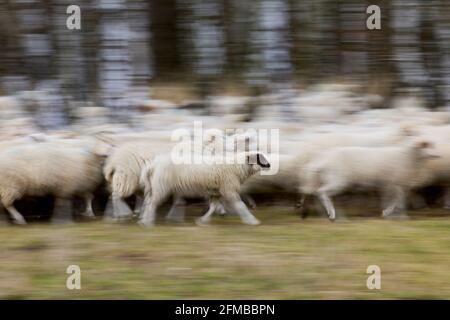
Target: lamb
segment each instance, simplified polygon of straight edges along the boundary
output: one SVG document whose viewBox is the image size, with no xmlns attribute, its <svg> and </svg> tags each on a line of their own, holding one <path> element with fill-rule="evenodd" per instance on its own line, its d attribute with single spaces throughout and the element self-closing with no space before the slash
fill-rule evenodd
<svg viewBox="0 0 450 320">
<path fill-rule="evenodd" d="M 432 152 L 433 146 L 430 142 L 422 140 L 408 142 L 398 146 L 382 147 L 339 147 L 325 151 L 312 160 L 301 175 L 305 179 L 305 183 L 300 187 L 300 191 L 306 194 L 315 194 L 325 207 L 330 220 L 334 220 L 336 215 L 334 206 L 330 197 L 339 194 L 352 186 L 375 187 L 381 188 L 384 193 L 393 191 L 394 195 L 382 213 L 384 217 L 388 216 L 398 209 L 404 209 L 405 194 L 411 189 L 420 186 L 429 180 L 429 170 L 424 168 L 424 164 L 436 156 Z"/>
<path fill-rule="evenodd" d="M 11 215 L 14 223 L 21 224 L 26 223 L 23 217 L 14 206 L 14 202 L 24 196 L 41 196 L 50 194 L 56 197 L 54 222 L 66 221 L 71 212 L 68 207 L 68 200 L 77 195 L 81 195 L 86 199 L 87 205 L 85 215 L 93 217 L 92 204 L 92 193 L 100 184 L 102 180 L 102 160 L 107 153 L 108 148 L 104 143 L 92 138 L 68 142 L 46 142 L 22 145 L 4 150 L 0 155 L 0 201 Z"/>
<path fill-rule="evenodd" d="M 238 163 L 228 164 L 216 164 L 212 158 L 200 164 L 175 164 L 169 155 L 161 155 L 156 157 L 143 173 L 146 184 L 146 207 L 139 223 L 145 226 L 150 226 L 154 224 L 155 217 L 157 208 L 166 198 L 172 194 L 183 196 L 200 196 L 211 199 L 213 204 L 220 197 L 224 202 L 226 207 L 237 212 L 245 224 L 256 225 L 260 223 L 251 213 L 242 201 L 239 195 L 239 190 L 242 183 L 249 177 L 258 172 L 263 168 L 270 168 L 270 164 L 262 153 L 256 152 L 241 152 L 237 154 L 239 159 L 244 158 L 245 161 L 238 161 Z"/>
<path fill-rule="evenodd" d="M 233 135 L 225 136 L 224 132 L 220 130 L 212 130 L 210 129 L 205 132 L 203 136 L 203 140 L 200 152 L 208 157 L 212 155 L 218 157 L 224 156 L 226 153 L 233 152 L 239 152 L 253 150 L 257 144 L 257 139 L 256 132 L 253 131 L 237 132 Z M 184 221 L 185 209 L 186 201 L 181 195 L 174 195 L 173 203 L 166 217 L 167 220 L 180 222 Z M 225 208 L 219 200 L 212 200 L 208 211 L 202 219 L 197 219 L 197 224 L 202 225 L 206 224 L 209 220 L 209 216 L 216 212 L 222 215 L 226 213 Z M 140 177 L 142 178 L 141 185 L 145 185 L 146 175 L 145 173 Z M 255 202 L 250 196 L 244 195 L 246 200 Z M 195 149 L 191 155 L 195 156 Z"/>
</svg>

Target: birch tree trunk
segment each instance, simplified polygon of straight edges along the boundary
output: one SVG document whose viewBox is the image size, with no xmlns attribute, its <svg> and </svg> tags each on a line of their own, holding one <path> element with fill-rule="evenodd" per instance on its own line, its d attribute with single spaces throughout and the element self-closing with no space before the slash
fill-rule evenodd
<svg viewBox="0 0 450 320">
<path fill-rule="evenodd" d="M 193 63 L 195 77 L 198 79 L 199 93 L 203 100 L 207 101 L 217 83 L 218 79 L 223 73 L 225 55 L 224 40 L 224 32 L 221 21 L 223 9 L 221 1 L 217 0 L 193 0 L 192 5 L 193 20 L 191 25 L 194 42 L 194 47 L 195 57 Z"/>
<path fill-rule="evenodd" d="M 254 2 L 255 17 L 253 21 L 253 27 L 250 37 L 250 44 L 252 52 L 250 55 L 250 69 L 247 75 L 247 80 L 250 86 L 264 88 L 270 92 L 276 93 L 279 98 L 272 107 L 278 109 L 273 111 L 280 116 L 286 119 L 293 119 L 293 113 L 292 106 L 289 95 L 292 94 L 292 70 L 293 66 L 291 60 L 291 42 L 289 38 L 289 22 L 290 20 L 287 0 L 260 0 Z"/>
<path fill-rule="evenodd" d="M 99 28 L 100 38 L 99 60 L 100 60 L 98 80 L 101 93 L 101 97 L 103 106 L 110 108 L 114 119 L 118 121 L 125 121 L 132 111 L 129 96 L 133 71 L 129 47 L 130 47 L 130 30 L 127 17 L 127 4 L 125 0 L 98 0 L 97 5 L 101 15 Z"/>
</svg>

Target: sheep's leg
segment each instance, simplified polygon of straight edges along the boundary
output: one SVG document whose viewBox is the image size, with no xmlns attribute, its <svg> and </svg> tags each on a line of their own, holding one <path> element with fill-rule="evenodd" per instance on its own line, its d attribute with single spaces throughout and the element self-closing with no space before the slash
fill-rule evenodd
<svg viewBox="0 0 450 320">
<path fill-rule="evenodd" d="M 208 210 L 203 216 L 195 220 L 198 225 L 205 225 L 209 224 L 211 216 L 218 208 L 221 204 L 218 199 L 212 199 L 210 202 Z"/>
<path fill-rule="evenodd" d="M 336 218 L 336 211 L 333 203 L 330 197 L 337 194 L 345 188 L 347 184 L 345 180 L 342 179 L 335 176 L 329 176 L 327 180 L 330 181 L 323 185 L 317 192 L 318 197 L 320 201 L 325 208 L 329 219 L 333 222 Z M 341 218 L 345 218 L 345 215 L 341 214 Z"/>
<path fill-rule="evenodd" d="M 18 224 L 22 224 L 20 225 L 26 224 L 26 222 L 24 218 L 17 210 L 13 204 L 10 205 L 5 207 L 11 216 L 13 220 L 13 223 Z"/>
<path fill-rule="evenodd" d="M 297 201 L 295 207 L 299 209 L 302 209 L 304 206 L 306 198 L 306 194 L 305 194 L 301 193 L 303 194 L 298 195 Z"/>
<path fill-rule="evenodd" d="M 84 199 L 86 204 L 86 207 L 85 211 L 81 213 L 81 215 L 87 217 L 91 218 L 95 218 L 95 215 L 93 209 L 92 203 L 93 199 L 93 195 L 89 193 L 89 194 L 84 195 Z"/>
<path fill-rule="evenodd" d="M 127 218 L 132 216 L 132 212 L 131 210 L 125 201 L 119 196 L 115 194 L 112 195 L 113 210 L 113 214 L 114 218 L 119 219 Z"/>
<path fill-rule="evenodd" d="M 332 221 L 334 221 L 336 217 L 336 214 L 334 206 L 332 201 L 328 194 L 325 192 L 320 192 L 318 196 L 320 198 L 319 199 L 324 206 L 327 212 L 328 216 L 328 218 Z"/>
<path fill-rule="evenodd" d="M 382 212 L 382 217 L 387 217 L 391 215 L 397 208 L 401 210 L 403 213 L 403 211 L 405 207 L 405 193 L 403 189 L 400 187 L 396 186 L 392 189 L 394 193 L 394 194 L 387 206 Z"/>
<path fill-rule="evenodd" d="M 73 222 L 72 211 L 72 203 L 70 199 L 59 198 L 55 198 L 55 205 L 53 215 L 52 222 L 57 224 L 68 223 L 69 223 Z"/>
<path fill-rule="evenodd" d="M 222 216 L 226 214 L 226 212 L 225 208 L 221 202 L 219 201 L 218 201 L 216 206 L 215 213 L 216 213 Z"/>
<path fill-rule="evenodd" d="M 243 223 L 251 225 L 259 225 L 260 221 L 249 211 L 245 204 L 241 199 L 238 194 L 233 194 L 229 195 L 224 195 L 223 198 L 225 201 L 227 206 L 229 206 L 234 212 L 238 213 Z"/>
<path fill-rule="evenodd" d="M 177 222 L 182 222 L 184 221 L 185 213 L 185 208 L 186 202 L 184 198 L 180 196 L 175 196 L 171 207 L 166 217 L 166 220 Z"/>
<path fill-rule="evenodd" d="M 307 195 L 303 193 L 302 193 L 299 198 L 299 199 L 296 204 L 296 208 L 298 208 L 300 212 L 302 219 L 306 219 L 308 215 L 308 209 L 306 203 Z"/>
<path fill-rule="evenodd" d="M 143 197 L 139 195 L 136 195 L 134 210 L 133 211 L 135 215 L 140 216 L 144 201 L 143 202 Z"/>
<path fill-rule="evenodd" d="M 145 200 L 144 201 L 146 205 L 141 218 L 138 223 L 143 226 L 149 227 L 154 225 L 156 214 L 157 209 L 162 202 L 163 202 L 166 197 L 165 195 L 160 195 L 157 193 L 153 193 L 153 196 L 147 195 Z"/>
<path fill-rule="evenodd" d="M 242 200 L 252 209 L 254 209 L 258 206 L 257 205 L 255 201 L 251 196 L 247 194 L 243 194 L 242 196 Z"/>
</svg>

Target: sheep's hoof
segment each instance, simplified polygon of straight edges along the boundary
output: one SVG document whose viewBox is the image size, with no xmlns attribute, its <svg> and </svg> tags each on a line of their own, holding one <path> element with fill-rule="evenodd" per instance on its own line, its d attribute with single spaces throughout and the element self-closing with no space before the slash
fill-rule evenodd
<svg viewBox="0 0 450 320">
<path fill-rule="evenodd" d="M 245 224 L 254 226 L 262 224 L 261 223 L 258 219 L 254 218 L 252 219 L 249 219 L 243 222 L 245 223 Z"/>
<path fill-rule="evenodd" d="M 209 220 L 205 220 L 201 218 L 199 218 L 195 219 L 195 221 L 196 225 L 204 227 L 205 226 L 209 226 Z"/>
<path fill-rule="evenodd" d="M 12 223 L 16 225 L 25 225 L 27 224 L 25 220 L 24 219 L 21 219 L 17 220 L 12 220 Z"/>
<path fill-rule="evenodd" d="M 138 223 L 139 226 L 147 228 L 155 226 L 154 225 L 154 223 L 152 222 L 148 222 L 141 220 L 139 220 Z"/>
<path fill-rule="evenodd" d="M 83 212 L 80 214 L 83 218 L 92 219 L 96 219 L 96 217 L 93 213 L 89 212 Z"/>
</svg>

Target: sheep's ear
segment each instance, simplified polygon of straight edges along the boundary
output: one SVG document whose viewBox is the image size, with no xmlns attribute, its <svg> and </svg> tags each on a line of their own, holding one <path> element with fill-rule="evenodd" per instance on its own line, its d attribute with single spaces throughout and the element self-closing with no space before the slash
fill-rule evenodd
<svg viewBox="0 0 450 320">
<path fill-rule="evenodd" d="M 267 159 L 264 154 L 260 153 L 258 153 L 257 156 L 257 164 L 264 168 L 270 168 L 270 164 L 268 160 Z"/>
</svg>

